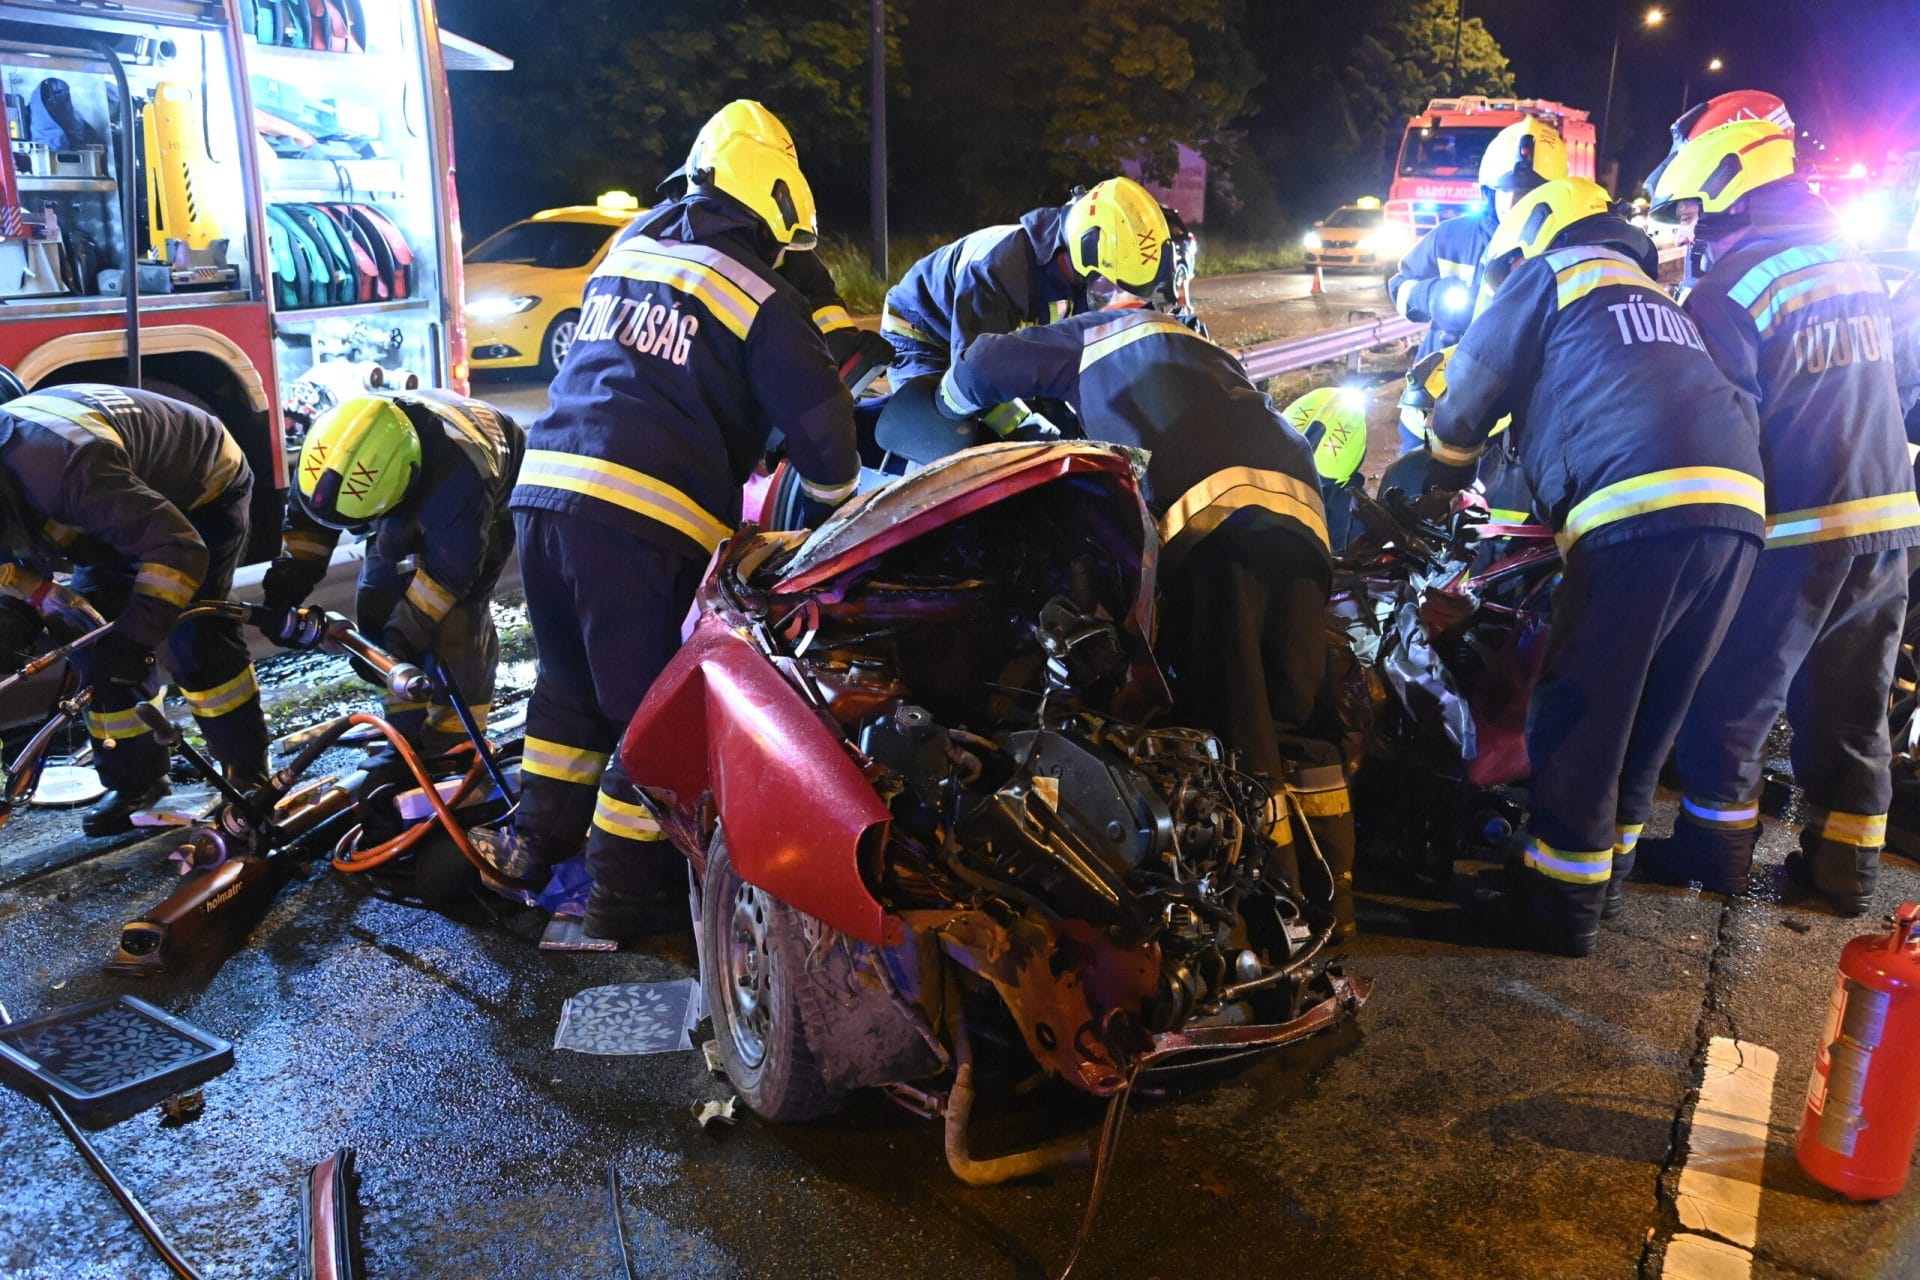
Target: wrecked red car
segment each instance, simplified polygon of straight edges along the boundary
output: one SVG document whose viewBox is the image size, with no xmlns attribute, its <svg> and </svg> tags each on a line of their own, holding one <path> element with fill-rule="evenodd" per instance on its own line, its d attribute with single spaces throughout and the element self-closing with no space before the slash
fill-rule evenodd
<svg viewBox="0 0 1920 1280">
<path fill-rule="evenodd" d="M 784 1121 L 831 1113 L 852 1088 L 881 1085 L 948 1121 L 948 1160 L 963 1178 L 984 1182 L 1034 1170 L 1058 1152 L 973 1161 L 964 1134 L 973 1092 L 973 1032 L 992 1026 L 1049 1072 L 1098 1097 L 1122 1096 L 1143 1073 L 1201 1054 L 1235 1055 L 1290 1043 L 1345 1020 L 1365 1000 L 1367 983 L 1326 962 L 1331 920 L 1272 870 L 1261 820 L 1268 793 L 1203 732 L 1158 723 L 1169 697 L 1152 651 L 1158 535 L 1130 452 L 1093 443 L 997 444 L 963 451 L 854 500 L 811 535 L 743 530 L 722 549 L 699 597 L 697 626 L 626 730 L 621 757 L 696 870 L 702 979 L 724 1068 L 760 1115 Z"/>
</svg>

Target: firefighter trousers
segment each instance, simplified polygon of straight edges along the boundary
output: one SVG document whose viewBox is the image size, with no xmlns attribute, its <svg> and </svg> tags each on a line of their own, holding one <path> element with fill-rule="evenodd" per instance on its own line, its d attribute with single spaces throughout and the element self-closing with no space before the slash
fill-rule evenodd
<svg viewBox="0 0 1920 1280">
<path fill-rule="evenodd" d="M 196 618 L 176 624 L 156 656 L 187 703 L 214 759 L 247 775 L 257 772 L 267 757 L 269 739 L 256 678 L 240 623 L 226 618 Z M 87 718 L 98 774 L 108 788 L 124 792 L 139 791 L 167 777 L 170 754 L 138 717 L 134 707 L 161 694 L 158 674 L 143 687 L 125 686 L 98 694 Z M 185 513 L 209 552 L 207 573 L 188 608 L 195 602 L 228 598 L 234 575 L 247 541 L 251 478 L 245 474 L 211 503 Z M 130 598 L 137 570 L 131 563 L 82 566 L 71 582 L 108 619 L 116 618 Z M 85 650 L 74 661 L 82 682 L 92 678 Z"/>
<path fill-rule="evenodd" d="M 1896 550 L 1846 556 L 1813 546 L 1764 551 L 1719 655 L 1704 677 L 1678 738 L 1677 761 L 1684 788 L 1680 824 L 1701 828 L 1693 837 L 1720 835 L 1750 844 L 1757 825 L 1765 743 L 1783 708 L 1792 730 L 1791 758 L 1796 782 L 1807 795 L 1809 844 L 1831 844 L 1841 852 L 1882 848 L 1892 788 L 1886 707 L 1907 604 L 1906 551 Z"/>
<path fill-rule="evenodd" d="M 1327 672 L 1324 616 L 1329 593 L 1326 556 L 1297 532 L 1257 509 L 1246 509 L 1207 535 L 1168 571 L 1160 627 L 1161 648 L 1172 670 L 1177 719 L 1215 734 L 1236 755 L 1239 769 L 1264 779 L 1275 793 L 1267 824 L 1288 873 L 1312 901 L 1328 906 L 1342 927 L 1352 924 L 1353 818 Z"/>
<path fill-rule="evenodd" d="M 704 558 L 674 552 L 630 531 L 567 513 L 523 509 L 515 512 L 520 565 L 540 665 L 528 713 L 516 834 L 537 864 L 545 868 L 574 855 L 585 841 L 588 866 L 596 884 L 619 893 L 643 895 L 685 884 L 684 863 L 647 811 L 616 754 L 618 741 L 652 683 L 680 646 L 681 628 L 706 566 Z"/>
<path fill-rule="evenodd" d="M 1563 577 L 1552 598 L 1553 617 L 1544 660 L 1529 710 L 1527 745 L 1531 766 L 1529 834 L 1523 862 L 1556 890 L 1589 898 L 1595 924 L 1618 846 L 1631 847 L 1650 814 L 1659 772 L 1703 675 L 1731 624 L 1759 552 L 1757 539 L 1724 529 L 1691 529 L 1590 546 L 1577 542 L 1567 554 Z"/>
</svg>

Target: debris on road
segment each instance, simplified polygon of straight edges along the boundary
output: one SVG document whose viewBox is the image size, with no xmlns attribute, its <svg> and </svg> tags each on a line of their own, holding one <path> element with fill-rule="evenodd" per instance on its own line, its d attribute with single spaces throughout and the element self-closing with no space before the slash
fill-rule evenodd
<svg viewBox="0 0 1920 1280">
<path fill-rule="evenodd" d="M 691 1049 L 687 1020 L 695 985 L 691 978 L 665 982 L 621 984 L 586 989 L 565 1002 L 553 1048 L 582 1053 L 613 1056 L 643 1055 Z"/>
<path fill-rule="evenodd" d="M 730 1126 L 736 1123 L 735 1109 L 738 1097 L 730 1095 L 723 1101 L 711 1101 L 695 1104 L 693 1108 L 694 1117 L 702 1129 L 709 1127 L 713 1122 L 718 1121 Z"/>
</svg>

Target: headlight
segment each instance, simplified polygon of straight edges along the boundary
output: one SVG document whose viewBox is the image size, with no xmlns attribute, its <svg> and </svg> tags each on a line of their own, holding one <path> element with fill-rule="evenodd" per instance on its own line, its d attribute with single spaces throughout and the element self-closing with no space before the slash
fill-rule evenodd
<svg viewBox="0 0 1920 1280">
<path fill-rule="evenodd" d="M 1866 196 L 1855 200 L 1842 211 L 1839 220 L 1843 234 L 1858 244 L 1869 244 L 1878 240 L 1884 233 L 1890 220 L 1887 206 L 1883 200 L 1874 196 Z"/>
<path fill-rule="evenodd" d="M 1397 256 L 1403 253 L 1408 244 L 1405 232 L 1397 227 L 1393 227 L 1374 232 L 1363 239 L 1360 245 L 1361 251 L 1385 256 Z"/>
<path fill-rule="evenodd" d="M 538 296 L 499 296 L 473 299 L 466 304 L 465 313 L 470 319 L 495 319 L 529 311 L 541 302 Z"/>
<path fill-rule="evenodd" d="M 1320 236 L 1315 232 L 1310 231 L 1304 235 L 1302 242 L 1303 248 L 1309 251 L 1319 251 L 1322 247 L 1322 241 Z"/>
</svg>

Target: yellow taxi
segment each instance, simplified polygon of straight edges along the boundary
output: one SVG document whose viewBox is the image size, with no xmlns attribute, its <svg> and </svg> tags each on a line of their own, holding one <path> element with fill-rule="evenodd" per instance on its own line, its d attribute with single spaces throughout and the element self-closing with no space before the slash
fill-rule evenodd
<svg viewBox="0 0 1920 1280">
<path fill-rule="evenodd" d="M 478 243 L 465 257 L 465 309 L 471 364 L 475 370 L 537 369 L 550 378 L 557 370 L 574 338 L 585 284 L 620 229 L 644 210 L 629 192 L 615 191 L 603 194 L 595 204 L 542 210 Z"/>
<path fill-rule="evenodd" d="M 1374 197 L 1363 197 L 1353 203 L 1334 210 L 1303 237 L 1304 265 L 1309 269 L 1316 267 L 1391 268 L 1412 247 L 1413 237 L 1408 230 L 1386 220 L 1380 200 Z"/>
</svg>

